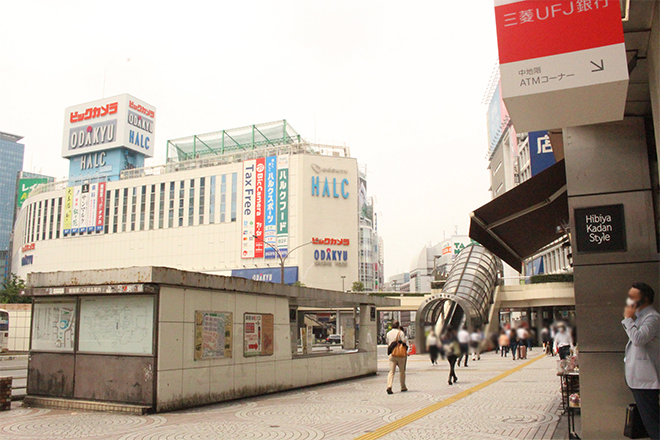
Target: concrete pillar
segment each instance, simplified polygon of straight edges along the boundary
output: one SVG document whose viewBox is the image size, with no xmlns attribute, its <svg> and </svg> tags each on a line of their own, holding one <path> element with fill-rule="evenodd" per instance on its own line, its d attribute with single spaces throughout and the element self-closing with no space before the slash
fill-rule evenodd
<svg viewBox="0 0 660 440">
<path fill-rule="evenodd" d="M 298 327 L 298 306 L 289 304 L 289 316 L 291 348 L 292 355 L 297 355 L 299 334 Z M 304 323 L 304 317 L 303 319 L 303 325 Z"/>
<path fill-rule="evenodd" d="M 361 304 L 360 307 L 359 318 L 358 351 L 374 352 L 375 354 L 377 347 L 377 312 L 375 306 L 371 306 L 366 304 Z"/>
<path fill-rule="evenodd" d="M 659 269 L 645 124 L 644 119 L 631 117 L 619 122 L 564 129 L 565 156 L 575 280 L 576 320 L 579 336 L 582 415 L 582 438 L 615 439 L 622 438 L 626 406 L 634 401 L 625 383 L 623 358 L 627 337 L 620 323 L 628 289 L 634 281 L 645 281 L 658 291 Z M 582 253 L 576 241 L 575 209 L 618 204 L 624 206 L 626 245 L 625 251 Z"/>
</svg>

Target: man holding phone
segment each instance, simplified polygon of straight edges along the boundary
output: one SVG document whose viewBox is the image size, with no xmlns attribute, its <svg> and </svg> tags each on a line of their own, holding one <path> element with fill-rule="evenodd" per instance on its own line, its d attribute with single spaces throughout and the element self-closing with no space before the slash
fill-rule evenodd
<svg viewBox="0 0 660 440">
<path fill-rule="evenodd" d="M 659 402 L 660 388 L 660 314 L 653 307 L 655 292 L 649 285 L 641 282 L 635 282 L 629 290 L 622 324 L 629 338 L 625 351 L 625 375 L 626 381 L 632 392 L 645 427 L 651 439 L 660 439 L 660 406 Z"/>
</svg>

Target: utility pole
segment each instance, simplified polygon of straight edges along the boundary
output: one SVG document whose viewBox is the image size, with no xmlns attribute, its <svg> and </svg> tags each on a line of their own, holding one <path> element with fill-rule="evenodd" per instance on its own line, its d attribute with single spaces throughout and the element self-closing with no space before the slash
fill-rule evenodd
<svg viewBox="0 0 660 440">
<path fill-rule="evenodd" d="M 302 247 L 313 243 L 311 241 L 303 244 L 295 248 L 288 252 L 286 256 L 282 256 L 282 254 L 278 248 L 266 242 L 258 236 L 253 235 L 253 239 L 254 238 L 258 240 L 275 251 L 277 256 L 280 261 L 281 276 L 281 280 L 280 284 L 285 284 L 284 281 L 285 263 L 288 257 L 296 250 Z"/>
<path fill-rule="evenodd" d="M 342 275 L 341 277 L 342 281 L 342 292 L 345 292 L 345 287 L 344 283 L 346 276 Z"/>
</svg>

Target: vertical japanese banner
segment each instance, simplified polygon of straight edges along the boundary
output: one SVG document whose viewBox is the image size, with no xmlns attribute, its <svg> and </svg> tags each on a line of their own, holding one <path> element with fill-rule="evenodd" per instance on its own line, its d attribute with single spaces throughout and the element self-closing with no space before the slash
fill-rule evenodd
<svg viewBox="0 0 660 440">
<path fill-rule="evenodd" d="M 106 197 L 106 182 L 100 182 L 98 189 L 98 194 L 97 207 L 95 219 L 96 232 L 102 232 L 104 228 L 104 216 L 105 206 L 107 202 Z"/>
<path fill-rule="evenodd" d="M 254 258 L 264 258 L 264 223 L 265 193 L 264 189 L 265 183 L 265 158 L 260 158 L 256 160 L 256 177 L 255 200 L 255 231 Z"/>
<path fill-rule="evenodd" d="M 73 196 L 74 187 L 67 187 L 65 195 L 64 211 L 63 230 L 63 235 L 67 236 L 71 233 L 72 221 Z"/>
<path fill-rule="evenodd" d="M 242 218 L 243 222 L 242 231 L 242 239 L 241 256 L 244 260 L 254 258 L 255 215 L 255 206 L 254 206 L 256 179 L 255 171 L 256 165 L 256 160 L 247 160 L 243 162 L 243 186 L 242 209 Z"/>
<path fill-rule="evenodd" d="M 278 163 L 277 196 L 277 246 L 283 258 L 288 254 L 288 186 L 289 156 L 278 156 Z"/>
<path fill-rule="evenodd" d="M 90 183 L 89 200 L 89 210 L 87 222 L 87 232 L 90 233 L 95 231 L 96 215 L 98 199 L 98 183 Z"/>
<path fill-rule="evenodd" d="M 264 239 L 265 243 L 275 247 L 277 243 L 277 206 L 276 202 L 277 196 L 277 157 L 274 156 L 266 158 L 266 178 L 265 201 L 265 218 Z M 265 246 L 264 251 L 264 257 L 267 259 L 273 259 L 277 256 L 275 250 L 269 246 Z"/>
<path fill-rule="evenodd" d="M 87 229 L 89 210 L 89 184 L 83 184 L 82 186 L 79 205 L 78 233 L 82 235 L 86 233 Z"/>
<path fill-rule="evenodd" d="M 80 210 L 80 203 L 82 187 L 80 186 L 74 186 L 73 189 L 72 219 L 71 222 L 71 235 L 74 235 L 78 233 L 79 226 Z"/>
</svg>

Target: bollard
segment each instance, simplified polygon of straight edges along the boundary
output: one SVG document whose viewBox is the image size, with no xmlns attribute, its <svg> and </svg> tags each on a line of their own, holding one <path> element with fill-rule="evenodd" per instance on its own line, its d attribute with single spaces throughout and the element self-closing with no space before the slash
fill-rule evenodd
<svg viewBox="0 0 660 440">
<path fill-rule="evenodd" d="M 13 377 L 2 377 L 0 380 L 0 411 L 6 411 L 11 409 L 11 403 L 12 383 Z"/>
</svg>

